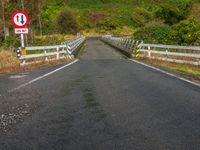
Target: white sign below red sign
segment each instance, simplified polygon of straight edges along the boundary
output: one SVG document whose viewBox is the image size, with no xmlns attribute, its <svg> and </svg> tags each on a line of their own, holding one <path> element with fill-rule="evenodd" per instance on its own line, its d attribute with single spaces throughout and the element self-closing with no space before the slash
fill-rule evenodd
<svg viewBox="0 0 200 150">
<path fill-rule="evenodd" d="M 15 34 L 28 34 L 29 31 L 28 28 L 15 28 Z"/>
</svg>

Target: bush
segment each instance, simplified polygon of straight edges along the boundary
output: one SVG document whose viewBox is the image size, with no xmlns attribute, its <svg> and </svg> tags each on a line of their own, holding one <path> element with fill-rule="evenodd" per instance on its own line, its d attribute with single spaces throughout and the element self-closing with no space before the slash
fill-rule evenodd
<svg viewBox="0 0 200 150">
<path fill-rule="evenodd" d="M 0 49 L 0 72 L 4 70 L 1 69 L 8 67 L 10 67 L 15 66 L 20 64 L 20 60 L 16 57 L 16 54 L 6 49 L 7 50 L 4 50 Z"/>
<path fill-rule="evenodd" d="M 78 23 L 80 27 L 80 30 L 85 30 L 90 29 L 94 27 L 92 23 L 90 21 L 90 16 L 89 18 L 91 11 L 87 10 L 89 11 L 86 11 L 82 13 L 81 12 L 77 18 Z"/>
<path fill-rule="evenodd" d="M 191 7 L 192 7 L 192 3 L 191 0 L 185 0 L 179 1 L 169 0 L 169 1 L 161 5 L 161 6 L 156 12 L 156 16 L 164 20 L 166 24 L 172 25 L 177 23 L 181 21 L 182 20 L 186 19 L 190 13 Z"/>
<path fill-rule="evenodd" d="M 59 7 L 53 6 L 47 6 L 49 7 L 45 7 L 42 12 L 42 28 L 43 34 L 55 34 L 56 28 L 56 19 L 55 19 L 58 13 Z M 39 31 L 39 28 L 38 29 Z"/>
<path fill-rule="evenodd" d="M 64 34 L 75 34 L 80 31 L 79 30 L 78 24 L 74 15 L 73 16 L 73 12 L 66 8 L 64 8 L 59 14 L 57 17 L 57 28 L 59 33 Z"/>
<path fill-rule="evenodd" d="M 185 45 L 200 45 L 200 23 L 193 17 L 191 17 L 187 19 L 182 21 L 181 22 L 170 27 L 168 26 L 151 26 L 143 28 L 142 28 L 134 34 L 135 38 L 141 40 L 142 40 L 147 43 L 153 43 L 166 44 Z"/>
<path fill-rule="evenodd" d="M 137 27 L 144 27 L 146 23 L 150 21 L 151 19 L 152 21 L 153 16 L 150 12 L 143 8 L 136 8 L 134 11 L 134 12 L 131 18 L 132 21 L 134 26 Z"/>
<path fill-rule="evenodd" d="M 157 44 L 155 43 L 162 44 L 167 44 L 169 43 L 168 39 L 170 32 L 170 27 L 166 26 L 151 26 L 153 27 L 148 27 L 142 28 L 138 31 L 135 34 L 134 32 L 134 37 L 135 39 L 144 41 L 146 43 L 153 43 Z"/>
<path fill-rule="evenodd" d="M 101 22 L 97 24 L 97 28 L 102 29 L 100 30 L 111 31 L 116 30 L 118 26 L 116 22 L 114 21 L 116 20 L 112 20 L 112 22 L 110 19 L 106 19 Z"/>
<path fill-rule="evenodd" d="M 15 47 L 19 46 L 20 44 L 17 40 L 15 36 L 7 36 L 4 40 L 2 45 L 4 48 Z"/>
<path fill-rule="evenodd" d="M 198 22 L 194 17 L 190 17 L 189 19 L 184 20 L 177 24 L 173 26 L 172 25 L 171 34 L 171 40 L 177 42 L 177 44 L 182 45 L 199 45 L 200 43 L 200 24 Z"/>
</svg>

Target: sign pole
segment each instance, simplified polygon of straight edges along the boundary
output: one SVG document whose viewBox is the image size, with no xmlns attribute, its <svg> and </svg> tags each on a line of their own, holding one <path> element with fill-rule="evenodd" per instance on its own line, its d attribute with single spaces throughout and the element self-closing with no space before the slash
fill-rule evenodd
<svg viewBox="0 0 200 150">
<path fill-rule="evenodd" d="M 24 34 L 21 34 L 21 47 L 24 48 L 25 47 L 24 38 Z"/>
</svg>

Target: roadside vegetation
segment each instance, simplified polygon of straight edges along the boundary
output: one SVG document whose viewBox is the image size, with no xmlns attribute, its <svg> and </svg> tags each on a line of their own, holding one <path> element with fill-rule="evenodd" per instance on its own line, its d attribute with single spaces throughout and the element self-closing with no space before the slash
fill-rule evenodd
<svg viewBox="0 0 200 150">
<path fill-rule="evenodd" d="M 16 55 L 12 50 L 4 49 L 0 49 L 0 74 L 5 73 L 16 73 L 20 72 L 29 71 L 36 68 L 39 68 L 47 66 L 60 64 L 63 63 L 69 62 L 72 60 L 68 59 L 63 59 L 51 61 L 48 62 L 42 61 L 39 63 L 28 65 L 26 65 L 22 67 L 20 65 L 20 60 L 14 55 Z"/>
<path fill-rule="evenodd" d="M 10 45 L 19 46 L 19 37 L 13 34 L 13 27 L 10 20 L 10 16 L 14 11 L 25 8 L 23 9 L 29 13 L 31 19 L 29 25 L 30 33 L 27 37 L 30 45 L 35 43 L 35 35 L 75 34 L 79 32 L 83 33 L 87 35 L 96 34 L 102 35 L 111 34 L 120 36 L 125 35 L 132 35 L 133 39 L 138 39 L 148 43 L 170 44 L 183 45 L 200 45 L 200 17 L 199 12 L 200 8 L 200 4 L 199 0 L 165 0 L 161 1 L 155 0 L 140 0 L 142 1 L 134 0 L 85 0 L 35 0 L 19 0 L 15 1 L 7 0 L 1 0 L 4 4 L 0 12 L 4 19 L 0 17 L 0 24 L 1 28 L 0 41 L 2 47 L 9 47 Z M 4 26 L 6 27 L 5 32 L 11 36 L 4 37 Z"/>
<path fill-rule="evenodd" d="M 190 65 L 186 64 L 180 64 L 169 62 L 157 60 L 148 59 L 144 58 L 138 58 L 139 61 L 142 61 L 149 64 L 153 65 L 157 67 L 162 68 L 168 71 L 179 75 L 180 76 L 182 76 L 188 79 L 200 82 L 200 70 L 199 66 Z"/>
<path fill-rule="evenodd" d="M 18 58 L 14 56 L 16 55 L 10 50 L 8 50 L 0 49 L 0 72 L 2 72 L 8 69 L 9 67 L 9 70 L 14 70 L 12 69 L 20 65 L 20 62 Z"/>
</svg>

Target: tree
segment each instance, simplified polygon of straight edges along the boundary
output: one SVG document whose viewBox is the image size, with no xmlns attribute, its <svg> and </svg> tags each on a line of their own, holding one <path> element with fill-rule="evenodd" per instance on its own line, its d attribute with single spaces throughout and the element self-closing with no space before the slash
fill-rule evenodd
<svg viewBox="0 0 200 150">
<path fill-rule="evenodd" d="M 161 4 L 160 8 L 156 11 L 156 16 L 164 20 L 166 24 L 172 25 L 177 23 L 187 18 L 190 12 L 192 5 L 192 4 L 191 0 L 186 0 L 178 1 L 170 0 L 166 2 L 162 4 Z"/>
<path fill-rule="evenodd" d="M 199 36 L 200 30 L 200 25 L 197 20 L 193 17 L 191 17 L 187 19 L 182 21 L 181 22 L 177 24 L 172 26 L 171 35 L 171 37 L 170 35 L 172 41 L 176 41 L 179 45 L 199 45 L 200 40 Z"/>
<path fill-rule="evenodd" d="M 134 10 L 134 11 L 131 18 L 132 21 L 134 26 L 137 27 L 144 27 L 146 24 L 147 23 L 153 19 L 153 15 L 151 14 L 152 13 L 143 8 L 139 8 L 139 7 L 135 9 Z"/>
<path fill-rule="evenodd" d="M 57 28 L 59 33 L 64 34 L 76 34 L 79 30 L 78 24 L 74 15 L 73 16 L 73 12 L 67 8 L 64 8 L 58 15 L 56 20 L 57 22 Z"/>
</svg>

